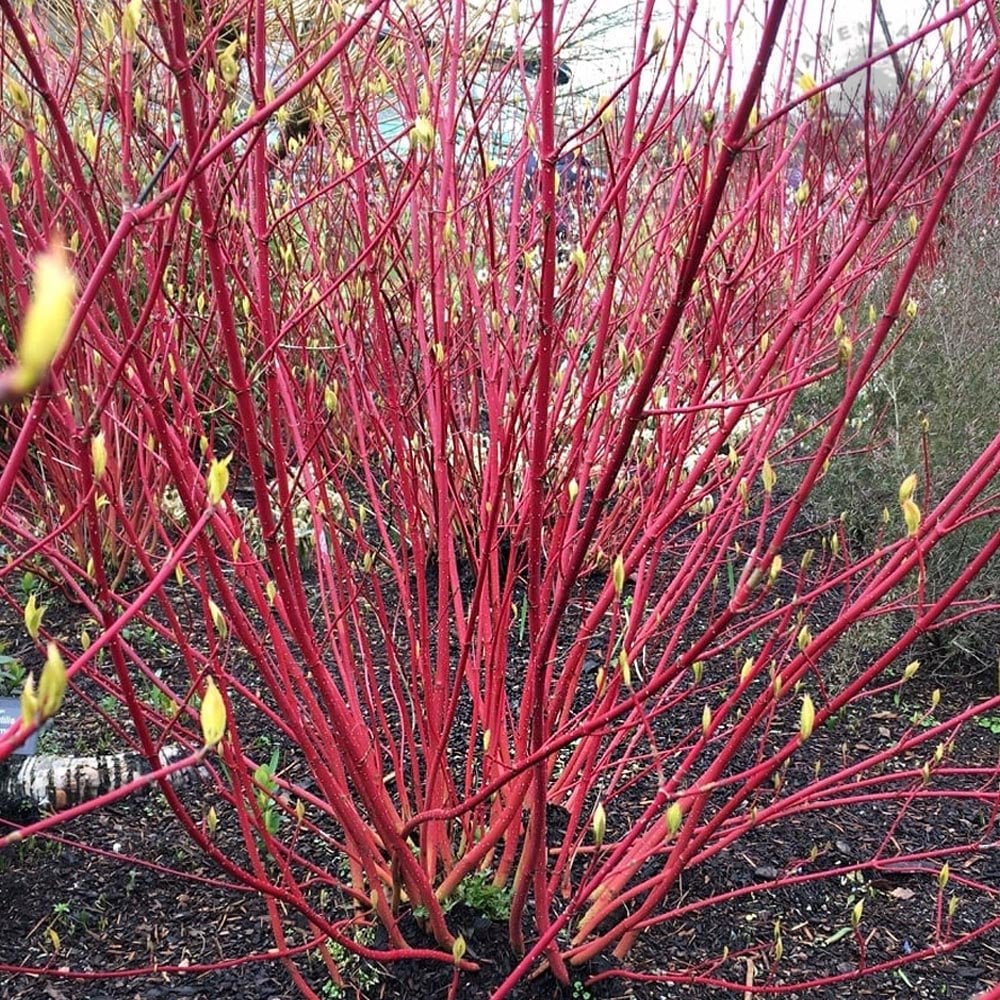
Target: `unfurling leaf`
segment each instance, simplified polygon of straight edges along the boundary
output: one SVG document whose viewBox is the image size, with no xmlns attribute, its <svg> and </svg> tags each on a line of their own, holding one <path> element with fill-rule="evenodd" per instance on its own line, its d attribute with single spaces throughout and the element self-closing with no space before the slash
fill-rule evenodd
<svg viewBox="0 0 1000 1000">
<path fill-rule="evenodd" d="M 463 935 L 457 935 L 452 944 L 452 952 L 454 964 L 458 965 L 461 961 L 467 950 L 467 945 Z"/>
<path fill-rule="evenodd" d="M 238 39 L 232 42 L 224 49 L 218 53 L 218 63 L 220 72 L 224 81 L 228 86 L 232 86 L 238 78 L 240 70 L 236 56 L 239 43 Z"/>
<path fill-rule="evenodd" d="M 212 677 L 208 677 L 205 694 L 203 698 L 200 713 L 200 720 L 205 747 L 213 747 L 221 741 L 225 731 L 227 718 L 225 705 L 221 694 Z"/>
<path fill-rule="evenodd" d="M 228 634 L 228 626 L 224 614 L 214 600 L 209 597 L 209 609 L 214 627 L 220 638 L 225 639 Z"/>
<path fill-rule="evenodd" d="M 121 21 L 122 34 L 126 42 L 131 46 L 135 42 L 138 28 L 141 22 L 142 12 L 142 5 L 141 0 L 128 0 L 123 10 Z"/>
<path fill-rule="evenodd" d="M 900 505 L 903 505 L 907 500 L 912 498 L 914 492 L 918 482 L 916 475 L 911 473 L 901 482 L 898 493 Z"/>
<path fill-rule="evenodd" d="M 807 692 L 804 696 L 800 712 L 800 717 L 799 736 L 802 741 L 806 740 L 812 735 L 815 719 L 815 709 L 810 695 Z"/>
<path fill-rule="evenodd" d="M 415 120 L 413 125 L 410 130 L 410 141 L 415 145 L 421 147 L 426 150 L 430 150 L 434 145 L 436 134 L 434 125 L 430 118 L 424 115 L 420 115 Z"/>
<path fill-rule="evenodd" d="M 229 466 L 234 454 L 230 453 L 227 457 L 221 460 L 212 460 L 207 478 L 208 498 L 211 505 L 215 506 L 219 504 L 229 484 Z"/>
<path fill-rule="evenodd" d="M 921 520 L 921 513 L 917 504 L 911 499 L 906 499 L 902 505 L 902 509 L 908 536 L 914 536 L 917 532 L 920 526 Z"/>
<path fill-rule="evenodd" d="M 338 408 L 338 394 L 335 383 L 331 383 L 326 386 L 324 390 L 324 404 L 326 408 L 331 414 L 336 412 Z"/>
</svg>

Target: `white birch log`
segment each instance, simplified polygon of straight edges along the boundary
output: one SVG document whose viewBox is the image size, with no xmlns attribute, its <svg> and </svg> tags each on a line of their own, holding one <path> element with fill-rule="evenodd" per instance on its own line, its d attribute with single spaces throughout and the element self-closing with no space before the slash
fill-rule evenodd
<svg viewBox="0 0 1000 1000">
<path fill-rule="evenodd" d="M 0 815 L 9 816 L 60 811 L 95 798 L 109 791 L 120 788 L 151 770 L 147 761 L 137 753 L 122 753 L 97 756 L 70 756 L 47 754 L 10 757 L 0 763 Z M 199 768 L 189 768 L 170 774 L 168 779 L 173 785 L 185 784 L 199 775 Z M 171 745 L 160 752 L 160 765 L 166 765 L 186 755 L 189 751 Z"/>
</svg>

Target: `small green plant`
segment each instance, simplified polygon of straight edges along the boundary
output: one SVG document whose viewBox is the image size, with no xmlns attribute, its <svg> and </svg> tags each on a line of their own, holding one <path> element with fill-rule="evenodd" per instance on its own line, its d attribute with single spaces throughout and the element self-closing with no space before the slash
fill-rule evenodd
<svg viewBox="0 0 1000 1000">
<path fill-rule="evenodd" d="M 19 659 L 6 653 L 6 643 L 0 643 L 0 695 L 9 696 L 17 694 L 22 690 L 27 671 Z"/>
<path fill-rule="evenodd" d="M 446 905 L 446 910 L 461 902 L 471 909 L 493 921 L 504 921 L 509 917 L 511 900 L 509 888 L 495 886 L 491 874 L 485 870 L 471 874 L 461 881 L 455 893 Z"/>
<path fill-rule="evenodd" d="M 321 989 L 320 994 L 327 1000 L 340 1000 L 350 995 L 368 995 L 373 993 L 383 976 L 383 969 L 376 964 L 361 958 L 336 941 L 326 945 L 329 954 L 340 972 L 343 985 L 329 979 Z M 364 926 L 353 929 L 353 937 L 356 942 L 363 945 L 371 945 L 375 937 L 374 927 Z"/>
<path fill-rule="evenodd" d="M 156 685 L 150 682 L 146 687 L 144 701 L 167 718 L 172 718 L 176 716 L 179 707 L 175 699 Z M 160 678 L 160 671 L 156 671 L 156 676 Z"/>
<path fill-rule="evenodd" d="M 571 994 L 572 1000 L 593 1000 L 593 995 L 587 986 L 580 980 L 574 980 L 572 984 L 572 992 Z"/>
<path fill-rule="evenodd" d="M 24 597 L 27 598 L 33 593 L 37 593 L 41 585 L 40 579 L 31 571 L 25 571 L 22 575 L 20 581 L 20 588 Z"/>
<path fill-rule="evenodd" d="M 275 778 L 278 769 L 279 759 L 279 750 L 275 748 L 268 762 L 260 765 L 256 768 L 253 778 L 257 786 L 256 794 L 257 804 L 262 816 L 267 833 L 272 836 L 276 834 L 284 817 L 281 811 L 277 808 L 274 796 L 277 789 Z"/>
<path fill-rule="evenodd" d="M 982 728 L 986 729 L 995 735 L 1000 735 L 1000 714 L 992 714 L 979 717 L 976 723 Z"/>
</svg>

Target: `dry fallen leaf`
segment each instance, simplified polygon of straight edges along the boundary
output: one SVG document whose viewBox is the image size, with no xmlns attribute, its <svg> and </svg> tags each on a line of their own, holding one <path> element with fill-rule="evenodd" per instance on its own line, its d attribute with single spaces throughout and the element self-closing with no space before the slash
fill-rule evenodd
<svg viewBox="0 0 1000 1000">
<path fill-rule="evenodd" d="M 915 891 L 911 889 L 902 886 L 898 886 L 890 891 L 888 895 L 895 898 L 903 900 L 907 900 L 911 898 L 915 895 Z"/>
</svg>

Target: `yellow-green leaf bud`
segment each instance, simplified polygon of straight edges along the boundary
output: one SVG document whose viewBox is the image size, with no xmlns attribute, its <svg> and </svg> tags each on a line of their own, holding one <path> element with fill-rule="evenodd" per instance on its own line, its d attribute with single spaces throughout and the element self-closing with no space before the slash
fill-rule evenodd
<svg viewBox="0 0 1000 1000">
<path fill-rule="evenodd" d="M 41 673 L 38 688 L 38 707 L 41 719 L 48 719 L 57 712 L 63 701 L 67 684 L 67 672 L 65 664 L 57 646 L 54 642 L 49 642 L 47 646 L 47 657 Z"/>
<path fill-rule="evenodd" d="M 901 483 L 899 489 L 899 501 L 902 506 L 906 500 L 911 499 L 913 495 L 918 482 L 916 474 L 910 473 Z"/>
<path fill-rule="evenodd" d="M 72 314 L 76 288 L 75 278 L 68 265 L 66 251 L 55 238 L 47 251 L 35 260 L 33 294 L 23 321 L 18 356 L 18 364 L 14 374 L 15 391 L 24 394 L 35 388 L 47 373 L 64 340 Z"/>
<path fill-rule="evenodd" d="M 213 747 L 221 741 L 225 731 L 227 718 L 224 700 L 212 677 L 208 677 L 205 694 L 202 700 L 200 715 L 200 721 L 205 747 Z"/>
<path fill-rule="evenodd" d="M 38 606 L 36 595 L 33 591 L 29 596 L 25 606 L 23 614 L 25 626 L 31 639 L 37 639 L 45 610 L 45 606 Z"/>
<path fill-rule="evenodd" d="M 598 801 L 593 812 L 592 823 L 592 830 L 595 846 L 600 847 L 603 843 L 606 830 L 606 813 L 602 803 Z"/>
<path fill-rule="evenodd" d="M 11 98 L 13 104 L 18 111 L 26 114 L 30 112 L 30 102 L 26 91 L 23 86 L 15 80 L 9 77 L 5 77 L 4 80 L 5 87 Z"/>
<path fill-rule="evenodd" d="M 103 476 L 106 470 L 107 464 L 107 453 L 104 434 L 103 431 L 94 435 L 91 439 L 90 446 L 94 481 L 100 480 Z"/>
<path fill-rule="evenodd" d="M 679 830 L 683 820 L 683 810 L 679 801 L 673 801 L 666 811 L 666 822 L 668 833 L 673 835 Z"/>
<path fill-rule="evenodd" d="M 228 626 L 224 614 L 213 599 L 209 598 L 209 609 L 215 630 L 221 638 L 225 639 L 228 633 Z"/>
<path fill-rule="evenodd" d="M 770 495 L 776 482 L 776 475 L 768 458 L 765 457 L 761 472 L 761 477 L 765 492 Z"/>
<path fill-rule="evenodd" d="M 618 660 L 619 668 L 622 676 L 622 680 L 626 687 L 631 687 L 631 676 L 630 663 L 627 651 L 623 648 L 619 653 Z"/>
<path fill-rule="evenodd" d="M 36 721 L 39 710 L 39 704 L 35 689 L 34 677 L 29 672 L 21 693 L 20 700 L 21 719 L 24 726 L 30 726 Z"/>
<path fill-rule="evenodd" d="M 799 736 L 802 741 L 806 740 L 812 735 L 815 719 L 815 709 L 810 695 L 806 693 L 803 698 L 800 714 Z"/>
<path fill-rule="evenodd" d="M 123 38 L 129 45 L 134 44 L 142 15 L 142 5 L 141 0 L 128 0 L 122 13 L 121 24 Z"/>
<path fill-rule="evenodd" d="M 219 504 L 229 484 L 229 465 L 233 457 L 233 452 L 220 461 L 213 458 L 207 478 L 208 496 L 209 502 L 214 506 Z"/>
<path fill-rule="evenodd" d="M 625 577 L 625 572 L 623 556 L 620 552 L 615 559 L 612 568 L 612 579 L 614 590 L 616 595 L 621 596 L 624 587 Z"/>
</svg>

